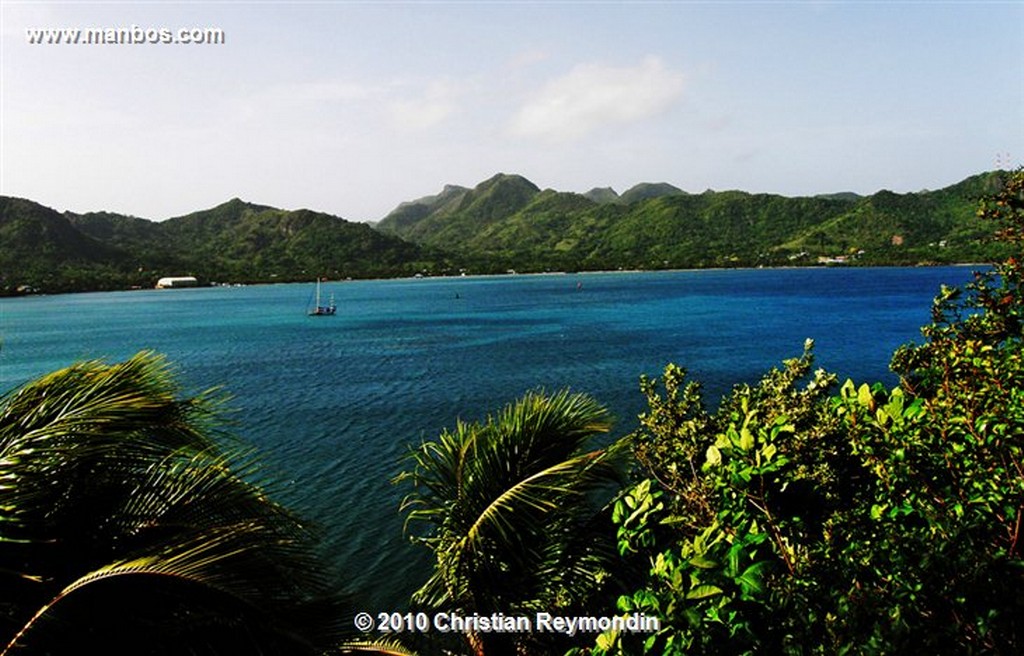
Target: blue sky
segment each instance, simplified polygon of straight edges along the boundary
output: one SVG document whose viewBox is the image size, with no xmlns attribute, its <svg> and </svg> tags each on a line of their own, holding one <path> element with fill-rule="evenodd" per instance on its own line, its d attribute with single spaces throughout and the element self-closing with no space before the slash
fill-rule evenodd
<svg viewBox="0 0 1024 656">
<path fill-rule="evenodd" d="M 290 209 L 305 207 L 356 220 L 379 220 L 400 202 L 437 192 L 447 183 L 472 186 L 498 172 L 519 173 L 543 188 L 582 192 L 607 185 L 621 192 L 638 182 L 669 182 L 694 193 L 709 188 L 803 195 L 849 190 L 864 193 L 942 188 L 1002 162 L 1015 167 L 1024 160 L 1024 2 L 574 2 L 48 3 L 2 1 L 0 191 L 66 211 L 106 210 L 159 220 L 216 205 L 232 197 Z M 223 45 L 32 45 L 26 28 L 131 28 L 219 27 L 227 38 Z"/>
</svg>

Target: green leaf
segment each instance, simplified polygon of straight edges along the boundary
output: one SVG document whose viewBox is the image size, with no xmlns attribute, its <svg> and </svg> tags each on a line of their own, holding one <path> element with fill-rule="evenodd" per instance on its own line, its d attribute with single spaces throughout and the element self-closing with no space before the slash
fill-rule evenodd
<svg viewBox="0 0 1024 656">
<path fill-rule="evenodd" d="M 599 649 L 606 650 L 611 650 L 616 644 L 618 640 L 618 632 L 613 630 L 612 631 L 608 631 L 601 634 L 597 637 L 596 644 Z"/>
<path fill-rule="evenodd" d="M 717 586 L 708 584 L 704 584 L 695 587 L 686 593 L 686 599 L 691 600 L 697 600 L 709 598 L 718 595 L 722 594 L 723 590 Z"/>
<path fill-rule="evenodd" d="M 763 582 L 763 572 L 768 568 L 769 563 L 763 561 L 751 565 L 736 579 L 743 589 L 744 593 L 763 594 L 765 590 Z"/>
<path fill-rule="evenodd" d="M 709 466 L 719 466 L 722 462 L 722 454 L 718 447 L 712 445 L 708 447 L 706 454 L 706 464 Z"/>
<path fill-rule="evenodd" d="M 713 569 L 718 567 L 718 563 L 715 561 L 701 554 L 697 554 L 689 559 L 689 563 L 698 568 L 703 569 Z"/>
<path fill-rule="evenodd" d="M 857 399 L 859 404 L 869 409 L 874 409 L 874 399 L 870 387 L 866 384 L 862 384 L 857 391 Z"/>
<path fill-rule="evenodd" d="M 754 447 L 755 439 L 750 429 L 745 426 L 740 430 L 740 440 L 739 445 L 742 450 L 748 451 Z"/>
</svg>

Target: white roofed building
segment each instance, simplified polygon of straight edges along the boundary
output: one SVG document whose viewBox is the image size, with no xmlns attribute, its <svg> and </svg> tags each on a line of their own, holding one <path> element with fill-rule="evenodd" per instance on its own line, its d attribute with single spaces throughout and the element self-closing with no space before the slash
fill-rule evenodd
<svg viewBox="0 0 1024 656">
<path fill-rule="evenodd" d="M 188 287 L 194 287 L 198 285 L 198 282 L 196 278 L 192 276 L 179 276 L 177 277 L 164 277 L 159 279 L 156 284 L 156 289 Z"/>
</svg>

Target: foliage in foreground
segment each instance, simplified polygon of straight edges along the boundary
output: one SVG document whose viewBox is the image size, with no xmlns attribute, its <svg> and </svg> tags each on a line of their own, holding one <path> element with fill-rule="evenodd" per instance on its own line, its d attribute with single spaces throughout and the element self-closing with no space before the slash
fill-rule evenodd
<svg viewBox="0 0 1024 656">
<path fill-rule="evenodd" d="M 618 501 L 615 514 L 621 550 L 645 556 L 650 564 L 646 582 L 619 600 L 619 611 L 659 617 L 662 630 L 652 635 L 603 633 L 591 651 L 595 654 L 772 653 L 1020 653 L 1024 648 L 1024 564 L 1021 529 L 1024 516 L 1024 367 L 1021 350 L 1024 273 L 1020 259 L 1011 258 L 960 290 L 943 289 L 935 301 L 932 324 L 923 329 L 924 344 L 899 348 L 891 362 L 902 383 L 894 390 L 845 382 L 837 395 L 828 392 L 835 380 L 825 372 L 812 372 L 810 349 L 754 386 L 738 386 L 714 414 L 705 409 L 698 384 L 686 382 L 682 370 L 669 365 L 662 380 L 642 383 L 650 407 L 633 439 L 645 476 Z M 1024 173 L 1017 171 L 979 208 L 979 216 L 1000 222 L 999 238 L 1019 251 L 1024 239 Z"/>
<path fill-rule="evenodd" d="M 41 378 L 0 398 L 0 654 L 126 653 L 167 654 L 315 654 L 338 642 L 339 610 L 327 588 L 327 572 L 313 553 L 314 533 L 293 514 L 270 500 L 264 488 L 254 483 L 259 469 L 234 446 L 225 448 L 214 397 L 182 398 L 162 358 L 144 352 L 121 364 L 83 362 Z"/>
<path fill-rule="evenodd" d="M 537 611 L 569 613 L 583 611 L 609 575 L 607 566 L 614 553 L 614 541 L 607 531 L 607 515 L 603 510 L 620 481 L 622 445 L 598 449 L 593 440 L 610 429 L 610 419 L 605 409 L 586 395 L 561 392 L 554 395 L 532 392 L 481 423 L 464 423 L 410 452 L 410 468 L 397 479 L 413 485 L 401 507 L 408 512 L 407 523 L 421 524 L 426 530 L 413 538 L 435 553 L 435 571 L 415 595 L 413 602 L 426 609 L 471 614 L 527 615 Z M 468 631 L 464 639 L 476 654 L 559 653 L 542 635 L 515 635 Z"/>
</svg>

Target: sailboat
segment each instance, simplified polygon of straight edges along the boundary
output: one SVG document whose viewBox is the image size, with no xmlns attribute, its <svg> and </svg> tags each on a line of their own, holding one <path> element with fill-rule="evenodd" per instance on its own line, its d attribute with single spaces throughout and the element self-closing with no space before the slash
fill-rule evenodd
<svg viewBox="0 0 1024 656">
<path fill-rule="evenodd" d="M 336 307 L 333 295 L 333 292 L 327 305 L 321 305 L 321 280 L 318 276 L 316 284 L 315 304 L 308 314 L 310 316 L 331 316 L 336 314 Z"/>
</svg>

